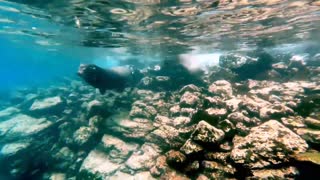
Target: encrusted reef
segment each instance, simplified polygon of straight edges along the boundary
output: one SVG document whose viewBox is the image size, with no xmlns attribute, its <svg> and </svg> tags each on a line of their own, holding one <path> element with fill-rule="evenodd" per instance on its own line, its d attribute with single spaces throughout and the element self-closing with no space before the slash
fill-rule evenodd
<svg viewBox="0 0 320 180">
<path fill-rule="evenodd" d="M 319 175 L 320 142 L 320 83 L 319 68 L 291 59 L 287 65 L 275 61 L 265 54 L 259 55 L 260 59 L 252 59 L 233 54 L 222 57 L 220 67 L 201 77 L 201 83 L 197 84 L 185 80 L 186 84 L 178 88 L 174 86 L 175 80 L 169 73 L 159 76 L 162 72 L 153 73 L 148 71 L 137 88 L 129 88 L 122 92 L 107 91 L 105 95 L 101 95 L 92 88 L 77 80 L 68 80 L 60 85 L 44 89 L 29 90 L 23 89 L 17 92 L 12 98 L 12 106 L 0 110 L 0 146 L 1 150 L 0 159 L 1 173 L 13 179 L 25 178 L 38 179 L 191 179 L 203 180 L 208 179 L 292 179 Z M 240 59 L 242 63 L 234 64 Z M 249 70 L 251 74 L 243 74 Z M 255 68 L 264 68 L 259 71 Z"/>
</svg>

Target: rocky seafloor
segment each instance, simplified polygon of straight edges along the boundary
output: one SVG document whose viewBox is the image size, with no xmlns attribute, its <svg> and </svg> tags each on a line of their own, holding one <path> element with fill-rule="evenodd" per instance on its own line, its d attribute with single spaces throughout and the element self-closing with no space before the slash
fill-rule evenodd
<svg viewBox="0 0 320 180">
<path fill-rule="evenodd" d="M 229 54 L 220 58 L 220 68 L 213 68 L 209 73 L 193 78 L 182 67 L 171 70 L 163 68 L 163 72 L 150 69 L 145 71 L 143 78 L 137 87 L 127 89 L 123 92 L 108 91 L 105 95 L 101 95 L 92 88 L 79 80 L 65 79 L 61 84 L 47 88 L 21 89 L 14 93 L 9 103 L 1 105 L 0 118 L 0 168 L 1 179 L 113 179 L 137 179 L 141 180 L 162 179 L 195 179 L 199 180 L 214 179 L 306 179 L 320 176 L 320 91 L 320 67 L 306 62 L 296 57 L 289 58 L 287 62 L 273 59 L 269 61 L 260 55 L 256 60 L 233 54 Z"/>
</svg>

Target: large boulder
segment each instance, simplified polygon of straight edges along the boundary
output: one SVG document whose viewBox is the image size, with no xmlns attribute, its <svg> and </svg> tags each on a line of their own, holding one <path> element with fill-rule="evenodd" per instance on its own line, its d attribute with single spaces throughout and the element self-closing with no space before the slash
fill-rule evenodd
<svg viewBox="0 0 320 180">
<path fill-rule="evenodd" d="M 154 144 L 148 143 L 146 143 L 142 145 L 141 149 L 134 152 L 133 153 L 126 162 L 125 165 L 130 169 L 136 171 L 142 171 L 150 169 L 151 167 L 155 165 L 155 161 L 156 159 L 160 154 L 160 150 L 158 146 Z"/>
<path fill-rule="evenodd" d="M 139 145 L 135 143 L 132 143 L 126 142 L 121 139 L 117 138 L 117 137 L 105 134 L 102 139 L 102 143 L 101 144 L 103 148 L 109 155 L 111 157 L 110 160 L 115 163 L 121 163 L 125 161 L 125 160 L 129 158 L 130 154 L 134 151 L 138 149 Z"/>
<path fill-rule="evenodd" d="M 306 151 L 308 147 L 306 141 L 277 121 L 271 120 L 264 123 L 259 126 L 252 128 L 249 134 L 245 138 L 240 137 L 234 138 L 234 147 L 231 153 L 231 159 L 236 163 L 243 164 L 249 167 L 249 168 L 256 169 L 275 166 L 289 161 L 289 156 L 287 155 L 301 153 Z"/>
<path fill-rule="evenodd" d="M 64 110 L 65 106 L 65 101 L 59 96 L 55 96 L 57 97 L 52 97 L 39 100 L 35 100 L 29 109 L 29 110 L 32 114 L 39 115 L 44 115 L 49 114 L 58 115 Z"/>
<path fill-rule="evenodd" d="M 233 93 L 231 83 L 225 80 L 219 80 L 217 81 L 216 81 L 212 84 L 210 85 L 208 90 L 209 92 L 215 94 L 213 95 L 218 95 L 220 96 L 229 98 L 232 97 Z"/>
<path fill-rule="evenodd" d="M 117 171 L 120 167 L 120 165 L 116 163 L 113 163 L 105 152 L 95 149 L 96 150 L 92 150 L 82 163 L 79 173 L 79 179 L 105 179 L 110 175 L 111 175 Z"/>
</svg>

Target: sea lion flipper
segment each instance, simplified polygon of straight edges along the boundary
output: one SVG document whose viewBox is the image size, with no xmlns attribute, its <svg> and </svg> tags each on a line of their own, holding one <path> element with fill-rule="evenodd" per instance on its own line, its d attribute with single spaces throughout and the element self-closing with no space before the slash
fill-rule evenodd
<svg viewBox="0 0 320 180">
<path fill-rule="evenodd" d="M 105 94 L 106 90 L 107 89 L 99 88 L 100 95 L 101 93 L 102 95 Z"/>
</svg>

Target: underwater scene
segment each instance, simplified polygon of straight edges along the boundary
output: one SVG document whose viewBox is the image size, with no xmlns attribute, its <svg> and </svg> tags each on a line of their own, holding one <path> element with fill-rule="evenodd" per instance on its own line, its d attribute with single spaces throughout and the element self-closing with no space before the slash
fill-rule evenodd
<svg viewBox="0 0 320 180">
<path fill-rule="evenodd" d="M 67 0 L 0 0 L 0 180 L 151 180 L 280 179 L 316 179 L 320 177 L 320 0 Z"/>
</svg>

